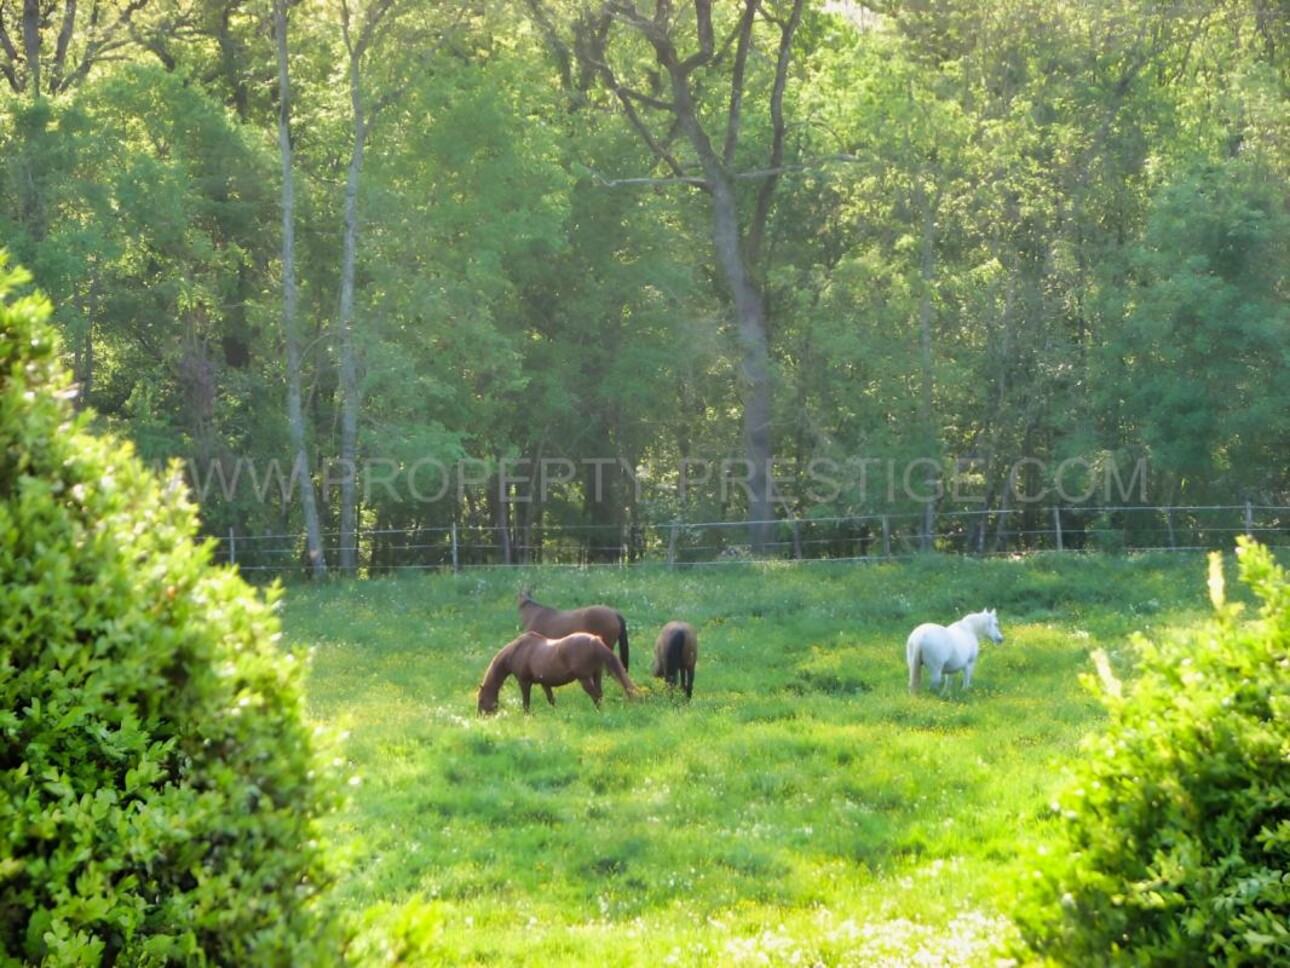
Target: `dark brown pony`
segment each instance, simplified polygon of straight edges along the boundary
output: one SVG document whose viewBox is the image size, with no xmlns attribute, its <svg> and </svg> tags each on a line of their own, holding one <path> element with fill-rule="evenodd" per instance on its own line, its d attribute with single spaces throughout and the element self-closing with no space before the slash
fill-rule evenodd
<svg viewBox="0 0 1290 968">
<path fill-rule="evenodd" d="M 525 712 L 529 711 L 531 687 L 535 682 L 542 687 L 549 702 L 556 704 L 552 688 L 578 681 L 599 709 L 603 694 L 602 673 L 606 667 L 630 698 L 638 693 L 617 656 L 597 636 L 587 633 L 577 633 L 556 639 L 550 639 L 530 630 L 500 649 L 490 664 L 478 692 L 478 709 L 481 714 L 496 712 L 500 687 L 513 674 L 519 682 Z"/>
<path fill-rule="evenodd" d="M 520 591 L 518 595 L 518 605 L 521 624 L 524 629 L 537 632 L 550 638 L 557 638 L 577 632 L 588 632 L 598 637 L 611 649 L 617 644 L 624 670 L 629 669 L 629 648 L 627 626 L 622 614 L 605 605 L 593 605 L 571 610 L 563 611 L 535 602 L 528 591 Z"/>
<path fill-rule="evenodd" d="M 652 673 L 655 678 L 664 678 L 669 687 L 677 686 L 679 679 L 687 698 L 691 698 L 698 650 L 696 632 L 692 626 L 685 622 L 671 621 L 664 626 L 655 643 Z"/>
</svg>

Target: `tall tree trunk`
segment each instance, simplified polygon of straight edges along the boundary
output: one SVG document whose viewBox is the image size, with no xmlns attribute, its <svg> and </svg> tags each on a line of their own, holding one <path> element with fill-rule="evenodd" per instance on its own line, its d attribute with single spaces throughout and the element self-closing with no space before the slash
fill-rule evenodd
<svg viewBox="0 0 1290 968">
<path fill-rule="evenodd" d="M 295 465 L 300 468 L 301 499 L 306 528 L 307 552 L 311 570 L 315 577 L 322 577 L 327 571 L 305 430 L 301 379 L 302 357 L 297 329 L 298 292 L 295 271 L 293 152 L 290 135 L 290 95 L 288 61 L 286 0 L 275 2 L 275 26 L 279 80 L 279 141 L 282 167 L 283 293 L 283 328 L 287 362 L 287 405 L 290 439 L 295 455 Z"/>
<path fill-rule="evenodd" d="M 939 202 L 939 189 L 929 198 L 920 173 L 916 171 L 913 195 L 915 210 L 921 212 L 920 266 L 919 331 L 921 376 L 919 402 L 919 419 L 924 453 L 919 456 L 940 460 L 939 431 L 935 417 L 934 394 L 934 290 L 936 283 L 936 214 Z M 936 474 L 930 469 L 925 482 L 927 492 L 920 545 L 923 553 L 932 552 L 934 545 Z"/>
<path fill-rule="evenodd" d="M 510 485 L 506 483 L 504 475 L 498 474 L 493 480 L 489 490 L 488 503 L 493 509 L 499 543 L 500 563 L 504 565 L 514 564 L 511 531 L 510 509 L 511 497 Z"/>
<path fill-rule="evenodd" d="M 98 317 L 101 300 L 100 294 L 101 288 L 99 279 L 93 278 L 90 283 L 86 311 L 86 323 L 76 339 L 73 366 L 73 372 L 78 392 L 72 403 L 78 413 L 90 405 L 90 399 L 94 389 L 94 382 L 96 361 L 93 320 Z"/>
<path fill-rule="evenodd" d="M 764 297 L 745 263 L 741 247 L 737 206 L 733 183 L 718 173 L 718 180 L 713 185 L 713 239 L 718 262 L 733 298 L 740 351 L 740 387 L 743 410 L 743 435 L 746 459 L 748 463 L 749 501 L 747 512 L 750 545 L 755 554 L 765 550 L 773 533 L 771 465 L 773 460 L 771 363 Z"/>
<path fill-rule="evenodd" d="M 358 195 L 367 131 L 361 82 L 361 52 L 350 52 L 350 91 L 353 116 L 353 141 L 343 203 L 343 229 L 339 308 L 337 324 L 341 405 L 340 436 L 341 491 L 339 567 L 344 571 L 351 572 L 357 568 L 357 488 L 358 422 L 361 400 L 354 333 L 356 255 L 358 243 Z"/>
<path fill-rule="evenodd" d="M 417 5 L 396 0 L 374 0 L 365 7 L 351 7 L 349 0 L 343 0 L 340 6 L 341 26 L 347 56 L 353 139 L 343 202 L 343 226 L 337 337 L 339 360 L 341 497 L 339 567 L 347 572 L 358 568 L 358 425 L 362 401 L 358 350 L 354 339 L 356 268 L 359 228 L 358 198 L 365 148 L 372 124 L 384 107 L 401 96 L 398 87 L 367 103 L 363 88 L 363 61 L 375 43 L 395 30 L 392 22 Z M 466 4 L 454 5 L 448 24 L 459 22 L 470 7 Z M 423 56 L 427 59 L 448 37 L 445 31 Z"/>
<path fill-rule="evenodd" d="M 915 208 L 922 212 L 920 247 L 920 269 L 919 328 L 921 380 L 920 385 L 919 416 L 929 443 L 935 442 L 936 430 L 934 419 L 934 337 L 933 328 L 935 308 L 933 299 L 936 282 L 935 226 L 936 200 L 928 198 L 920 180 L 916 185 L 914 195 Z"/>
</svg>

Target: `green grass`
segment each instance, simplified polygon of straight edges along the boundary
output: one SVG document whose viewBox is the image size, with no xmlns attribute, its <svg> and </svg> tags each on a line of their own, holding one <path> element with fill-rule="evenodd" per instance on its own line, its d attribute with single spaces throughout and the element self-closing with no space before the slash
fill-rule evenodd
<svg viewBox="0 0 1290 968">
<path fill-rule="evenodd" d="M 1127 668 L 1131 632 L 1195 621 L 1206 609 L 1203 560 L 1197 556 L 1104 558 L 1069 555 L 993 561 L 935 557 L 897 564 L 744 565 L 674 571 L 640 569 L 495 571 L 403 577 L 288 590 L 283 623 L 290 644 L 311 647 L 310 712 L 322 725 L 347 732 L 342 748 L 357 779 L 347 808 L 330 822 L 329 833 L 347 860 L 339 896 L 347 910 L 366 912 L 355 955 L 358 962 L 461 965 L 994 964 L 991 944 L 1011 932 L 1007 914 L 1033 854 L 1053 835 L 1048 803 L 1082 736 L 1099 725 L 1101 709 L 1077 681 L 1098 646 Z M 475 691 L 492 654 L 518 632 L 514 591 L 523 584 L 553 605 L 608 601 L 625 613 L 632 631 L 632 676 L 648 695 L 630 703 L 610 680 L 599 713 L 576 685 L 558 690 L 554 709 L 535 690 L 533 714 L 524 716 L 513 680 L 503 688 L 500 715 L 484 720 L 475 715 Z M 945 622 L 985 606 L 998 608 L 1006 642 L 985 646 L 969 696 L 908 696 L 902 646 L 911 627 L 924 619 Z M 699 631 L 700 653 L 693 703 L 678 702 L 647 676 L 654 635 L 672 617 L 690 621 Z"/>
</svg>

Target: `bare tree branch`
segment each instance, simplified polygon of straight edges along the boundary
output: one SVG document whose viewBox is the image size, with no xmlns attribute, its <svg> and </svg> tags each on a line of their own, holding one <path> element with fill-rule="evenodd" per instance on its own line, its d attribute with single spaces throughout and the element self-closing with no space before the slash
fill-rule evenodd
<svg viewBox="0 0 1290 968">
<path fill-rule="evenodd" d="M 593 170 L 589 169 L 595 180 L 602 187 L 612 188 L 634 186 L 643 186 L 658 187 L 672 185 L 686 185 L 707 189 L 709 185 L 707 179 L 697 176 L 681 176 L 661 178 L 644 176 L 642 177 L 608 178 Z"/>
<path fill-rule="evenodd" d="M 780 40 L 774 81 L 769 108 L 772 127 L 772 143 L 768 167 L 772 171 L 782 165 L 786 132 L 783 103 L 791 59 L 793 40 L 803 17 L 804 0 L 794 0 L 787 22 L 777 22 L 780 27 Z M 777 176 L 769 176 L 759 187 L 755 209 L 749 226 L 748 241 L 749 252 L 759 253 L 768 220 Z"/>
<path fill-rule="evenodd" d="M 564 41 L 542 0 L 526 0 L 530 15 L 543 37 L 548 48 L 555 59 L 563 88 L 569 92 L 573 87 L 573 71 L 574 53 Z"/>
<path fill-rule="evenodd" d="M 606 50 L 609 35 L 608 31 L 594 33 L 589 39 L 594 48 L 590 52 L 593 64 L 606 86 L 618 99 L 630 124 L 657 159 L 663 163 L 676 179 L 686 178 L 681 162 L 655 135 L 637 109 L 637 102 L 649 107 L 654 107 L 675 115 L 677 111 L 677 105 L 647 96 L 628 88 L 620 82 L 609 61 Z M 626 2 L 605 3 L 605 9 L 615 18 L 624 19 L 634 26 L 647 24 L 635 9 L 634 4 Z M 660 3 L 659 10 L 663 10 L 666 4 Z M 635 29 L 647 29 L 641 25 Z"/>
<path fill-rule="evenodd" d="M 4 7 L 0 4 L 0 49 L 5 55 L 5 62 L 0 64 L 0 71 L 5 77 L 14 93 L 21 93 L 22 89 L 15 66 L 18 59 L 18 53 L 4 21 Z"/>
<path fill-rule="evenodd" d="M 654 97 L 624 86 L 620 86 L 614 89 L 614 93 L 621 98 L 629 98 L 648 107 L 675 114 L 676 107 L 674 103 Z"/>
<path fill-rule="evenodd" d="M 712 61 L 715 51 L 711 6 L 710 0 L 695 0 L 695 12 L 699 42 L 699 50 L 680 64 L 681 73 L 687 77 L 700 67 L 706 65 Z"/>
<path fill-rule="evenodd" d="M 745 0 L 744 9 L 736 29 L 737 40 L 736 51 L 730 86 L 730 101 L 728 111 L 726 136 L 722 154 L 722 159 L 727 168 L 733 164 L 740 132 L 743 96 L 745 84 L 748 53 L 752 44 L 753 28 L 758 4 L 756 0 Z"/>
<path fill-rule="evenodd" d="M 862 163 L 864 159 L 849 153 L 837 153 L 796 164 L 728 173 L 733 181 L 754 181 L 778 178 L 782 176 L 820 170 L 831 164 L 845 164 Z M 618 178 L 608 178 L 593 169 L 589 169 L 598 184 L 604 187 L 686 185 L 703 188 L 710 188 L 710 181 L 702 176 L 681 175 L 665 177 L 633 176 Z"/>
<path fill-rule="evenodd" d="M 56 42 L 54 57 L 50 70 L 50 87 L 56 90 L 62 77 L 68 49 L 74 31 L 77 9 L 76 0 L 66 0 L 64 8 L 63 23 Z"/>
</svg>

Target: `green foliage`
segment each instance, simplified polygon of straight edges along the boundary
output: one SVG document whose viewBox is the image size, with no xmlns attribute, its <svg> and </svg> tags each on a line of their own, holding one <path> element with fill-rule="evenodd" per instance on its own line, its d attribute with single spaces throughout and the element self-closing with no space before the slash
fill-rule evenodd
<svg viewBox="0 0 1290 968">
<path fill-rule="evenodd" d="M 1244 158 L 1184 174 L 1159 192 L 1140 247 L 1132 256 L 1133 278 L 1124 328 L 1108 349 L 1122 362 L 1121 386 L 1107 389 L 1124 401 L 1125 417 L 1137 423 L 1159 469 L 1194 482 L 1192 494 L 1208 485 L 1215 494 L 1264 493 L 1277 486 L 1284 473 L 1268 455 L 1284 452 L 1290 434 L 1289 403 L 1283 381 L 1267 379 L 1269 361 L 1285 358 L 1288 314 L 1282 277 L 1269 267 L 1285 262 L 1290 218 L 1280 192 L 1271 189 L 1264 167 Z"/>
<path fill-rule="evenodd" d="M 1238 546 L 1241 577 L 1263 603 L 1258 621 L 1238 621 L 1239 606 L 1226 603 L 1220 556 L 1211 558 L 1210 589 L 1217 616 L 1207 625 L 1154 642 L 1141 638 L 1139 676 L 1128 686 L 1116 679 L 1105 656 L 1099 660 L 1102 696 L 1112 721 L 1090 745 L 1061 804 L 1067 844 L 1042 877 L 1021 920 L 1027 942 L 1051 963 L 1184 965 L 1285 963 L 1290 957 L 1290 803 L 1290 689 L 1290 584 L 1267 550 L 1248 540 Z"/>
<path fill-rule="evenodd" d="M 989 549 L 1009 541 L 1014 466 L 1105 454 L 1150 458 L 1145 504 L 1282 504 L 1290 486 L 1285 277 L 1289 167 L 1285 25 L 1261 3 L 1167 5 L 1144 0 L 945 0 L 928 4 L 806 4 L 783 106 L 789 124 L 760 252 L 748 252 L 770 315 L 775 476 L 798 517 L 918 509 L 850 472 L 830 496 L 808 491 L 811 463 L 931 457 L 972 463 L 971 510 L 1004 511 L 956 542 Z M 643 496 L 620 481 L 596 502 L 585 483 L 526 498 L 512 523 L 547 551 L 557 524 L 615 536 L 630 524 L 736 515 L 741 494 L 674 487 L 681 460 L 735 457 L 742 447 L 740 351 L 712 253 L 711 224 L 683 131 L 666 123 L 655 132 L 685 177 L 645 183 L 665 171 L 621 109 L 624 97 L 642 120 L 663 120 L 667 82 L 648 39 L 598 4 L 550 0 L 520 4 L 359 4 L 386 25 L 362 59 L 368 130 L 358 207 L 355 343 L 362 380 L 358 458 L 406 471 L 424 460 L 616 460 L 657 471 Z M 101 17 L 42 25 L 43 53 L 93 51 L 89 71 L 62 76 L 59 96 L 0 101 L 0 236 L 55 299 L 58 326 L 85 400 L 148 459 L 189 458 L 201 477 L 287 457 L 282 408 L 276 66 L 262 22 L 205 5 L 192 18 L 159 0 L 129 17 L 130 42 L 102 47 Z M 292 121 L 305 419 L 324 475 L 336 449 L 337 370 L 333 339 L 344 163 L 354 136 L 348 86 L 335 80 L 348 55 L 340 9 L 291 5 Z M 755 57 L 719 56 L 693 74 L 699 117 L 724 151 L 745 213 L 768 184 L 766 83 L 785 2 L 762 3 Z M 416 547 L 418 528 L 496 523 L 497 505 L 477 490 L 426 503 L 377 485 L 364 495 L 361 520 Z M 288 498 L 209 490 L 201 501 L 207 534 L 291 532 L 299 514 Z M 694 5 L 674 5 L 665 26 L 686 54 L 698 53 Z M 737 126 L 719 125 L 740 63 L 748 91 Z M 376 537 L 363 553 L 373 567 L 394 561 Z M 1106 488 L 1080 502 L 1091 508 L 1124 504 Z M 713 8 L 724 39 L 738 9 Z M 597 83 L 611 65 L 628 89 Z M 338 509 L 323 494 L 324 529 Z M 612 33 L 607 63 L 594 49 Z"/>
<path fill-rule="evenodd" d="M 44 299 L 14 294 L 26 278 L 0 260 L 0 670 L 0 963 L 59 965 L 142 964 L 335 965 L 344 944 L 339 927 L 320 910 L 330 876 L 316 821 L 334 802 L 335 780 L 318 763 L 302 700 L 299 662 L 277 649 L 276 591 L 261 599 L 230 570 L 211 567 L 208 548 L 194 543 L 197 522 L 180 486 L 149 473 L 127 446 L 85 433 L 85 419 L 73 417 Z"/>
</svg>

